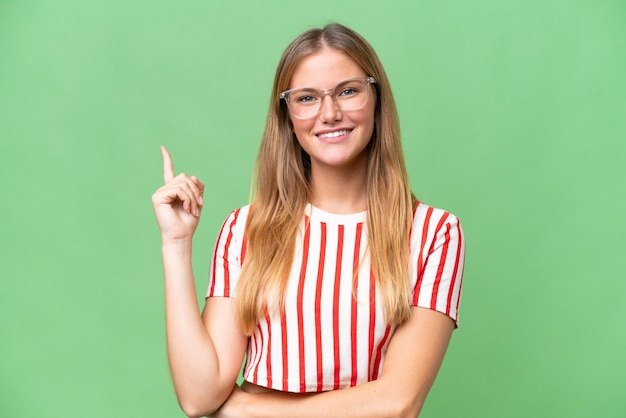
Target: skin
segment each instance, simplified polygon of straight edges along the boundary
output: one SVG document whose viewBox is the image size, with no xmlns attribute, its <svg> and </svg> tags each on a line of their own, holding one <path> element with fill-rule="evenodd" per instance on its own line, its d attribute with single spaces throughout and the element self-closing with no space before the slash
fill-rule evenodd
<svg viewBox="0 0 626 418">
<path fill-rule="evenodd" d="M 416 417 L 434 381 L 446 351 L 454 326 L 453 320 L 441 313 L 421 308 L 412 308 L 409 320 L 398 327 L 390 341 L 382 372 L 378 380 L 347 389 L 313 394 L 284 393 L 249 384 L 236 388 L 235 383 L 248 341 L 235 320 L 234 300 L 227 298 L 208 298 L 202 315 L 198 312 L 191 262 L 191 242 L 203 205 L 203 184 L 193 177 L 182 174 L 175 176 L 170 156 L 166 149 L 162 147 L 164 184 L 153 196 L 153 204 L 162 236 L 166 302 L 166 332 L 170 367 L 176 393 L 182 408 L 189 417 L 208 416 L 219 418 L 252 417 L 395 417 Z M 356 213 L 366 209 L 366 183 L 367 145 L 373 133 L 375 96 L 371 95 L 366 107 L 355 111 L 346 112 L 338 108 L 330 97 L 324 96 L 320 115 L 308 120 L 292 119 L 294 131 L 301 146 L 311 156 L 312 203 L 321 209 L 336 213 Z M 345 79 L 367 75 L 352 59 L 339 51 L 327 48 L 302 60 L 294 73 L 290 87 L 309 86 L 326 89 Z M 348 128 L 350 133 L 330 141 L 320 138 L 319 133 Z"/>
<path fill-rule="evenodd" d="M 371 94 L 364 108 L 354 111 L 342 111 L 328 95 L 323 97 L 320 113 L 317 117 L 305 120 L 292 118 L 293 130 L 300 145 L 311 158 L 312 203 L 321 209 L 336 213 L 355 213 L 366 209 L 365 177 L 368 157 L 366 148 L 373 134 L 374 122 L 375 96 Z M 289 88 L 309 86 L 325 89 L 331 88 L 339 81 L 356 77 L 368 76 L 358 64 L 344 53 L 334 49 L 324 49 L 305 58 L 296 67 Z M 323 133 L 342 131 L 349 130 L 349 134 L 340 137 L 324 139 L 318 136 Z"/>
<path fill-rule="evenodd" d="M 175 176 L 171 158 L 167 150 L 162 147 L 164 185 L 153 194 L 152 201 L 162 238 L 162 251 L 165 287 L 166 333 L 168 358 L 175 390 L 181 408 L 190 417 L 206 416 L 219 408 L 233 390 L 247 344 L 248 339 L 242 332 L 236 321 L 233 300 L 226 298 L 208 298 L 202 316 L 198 310 L 191 258 L 192 238 L 197 226 L 204 202 L 203 198 L 204 186 L 197 178 L 183 173 Z"/>
</svg>

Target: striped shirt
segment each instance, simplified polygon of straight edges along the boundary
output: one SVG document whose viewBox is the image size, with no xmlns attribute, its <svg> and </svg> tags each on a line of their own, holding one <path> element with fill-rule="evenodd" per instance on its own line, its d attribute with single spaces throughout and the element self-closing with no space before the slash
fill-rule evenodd
<svg viewBox="0 0 626 418">
<path fill-rule="evenodd" d="M 243 378 L 254 384 L 282 391 L 297 392 L 316 392 L 351 387 L 377 378 L 381 372 L 387 347 L 395 328 L 384 321 L 381 299 L 371 269 L 367 248 L 366 212 L 346 215 L 331 214 L 309 205 L 302 223 L 285 299 L 285 314 L 269 314 L 261 320 L 250 338 Z M 463 235 L 458 218 L 448 212 L 419 203 L 414 213 L 410 242 L 410 277 L 413 290 L 412 305 L 440 311 L 457 321 L 463 273 L 464 253 Z M 220 230 L 213 255 L 207 297 L 236 297 L 236 287 L 246 249 L 244 234 L 249 205 L 231 213 Z"/>
</svg>

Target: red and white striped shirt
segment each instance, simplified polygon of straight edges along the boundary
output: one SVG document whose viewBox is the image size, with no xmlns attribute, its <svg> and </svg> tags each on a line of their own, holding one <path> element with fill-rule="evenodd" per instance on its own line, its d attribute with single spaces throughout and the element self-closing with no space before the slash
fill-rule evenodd
<svg viewBox="0 0 626 418">
<path fill-rule="evenodd" d="M 243 378 L 252 383 L 277 390 L 293 392 L 316 392 L 351 387 L 377 378 L 381 371 L 387 347 L 395 328 L 384 321 L 381 300 L 370 266 L 367 244 L 366 212 L 338 216 L 308 205 L 305 217 L 309 218 L 308 229 L 303 219 L 285 299 L 285 314 L 276 313 L 261 320 L 249 342 Z M 457 321 L 463 273 L 464 242 L 459 220 L 449 213 L 420 203 L 415 210 L 410 241 L 410 273 L 413 290 L 412 305 L 440 311 Z M 250 206 L 231 212 L 221 228 L 214 251 L 207 297 L 236 297 L 236 286 L 246 250 L 244 235 L 246 221 Z"/>
</svg>

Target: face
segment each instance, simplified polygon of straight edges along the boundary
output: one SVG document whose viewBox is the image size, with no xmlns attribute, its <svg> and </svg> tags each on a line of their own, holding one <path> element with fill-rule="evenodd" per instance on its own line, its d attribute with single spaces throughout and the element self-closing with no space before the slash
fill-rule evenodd
<svg viewBox="0 0 626 418">
<path fill-rule="evenodd" d="M 335 168 L 344 168 L 365 169 L 367 162 L 367 146 L 372 136 L 374 127 L 374 113 L 376 98 L 373 87 L 369 86 L 370 91 L 368 100 L 364 107 L 358 110 L 346 111 L 339 108 L 330 95 L 323 96 L 320 112 L 317 116 L 309 119 L 298 119 L 290 115 L 294 132 L 301 147 L 310 156 L 312 173 L 322 169 Z M 301 87 L 314 87 L 321 90 L 330 89 L 339 82 L 351 78 L 368 76 L 354 60 L 344 53 L 335 49 L 326 48 L 303 59 L 296 67 L 291 80 L 290 89 Z"/>
</svg>

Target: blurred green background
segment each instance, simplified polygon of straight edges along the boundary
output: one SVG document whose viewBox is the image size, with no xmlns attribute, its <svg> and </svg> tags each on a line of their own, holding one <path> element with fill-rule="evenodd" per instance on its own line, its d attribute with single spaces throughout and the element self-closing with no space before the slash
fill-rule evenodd
<svg viewBox="0 0 626 418">
<path fill-rule="evenodd" d="M 206 207 L 196 237 L 194 260 L 200 302 L 205 290 L 212 246 L 219 227 L 230 210 L 247 203 L 251 172 L 265 118 L 275 65 L 285 46 L 301 31 L 335 21 L 351 26 L 371 41 L 386 67 L 400 112 L 406 157 L 415 194 L 425 202 L 448 209 L 461 218 L 468 241 L 461 323 L 421 417 L 626 417 L 626 302 L 624 209 L 626 202 L 626 11 L 625 1 L 320 1 L 310 2 L 266 1 L 154 0 L 150 1 L 0 0 L 0 355 L 0 417 L 181 417 L 169 378 L 165 352 L 163 292 L 159 236 L 149 197 L 161 182 L 160 144 L 169 146 L 177 170 L 195 174 L 207 184 Z"/>
</svg>

